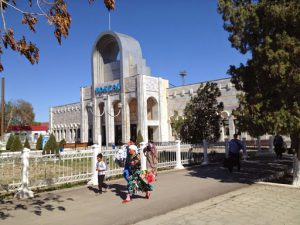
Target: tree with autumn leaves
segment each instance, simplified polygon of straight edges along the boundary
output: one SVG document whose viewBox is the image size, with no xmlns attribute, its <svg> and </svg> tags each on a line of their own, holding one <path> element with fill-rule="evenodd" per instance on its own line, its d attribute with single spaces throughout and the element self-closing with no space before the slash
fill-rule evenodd
<svg viewBox="0 0 300 225">
<path fill-rule="evenodd" d="M 0 9 L 3 27 L 0 33 L 1 38 L 0 43 L 0 56 L 4 54 L 3 48 L 7 49 L 9 48 L 14 51 L 18 52 L 29 60 L 30 63 L 33 64 L 37 63 L 39 59 L 39 50 L 36 44 L 26 39 L 25 35 L 20 38 L 15 37 L 13 27 L 7 26 L 6 18 L 5 15 L 8 11 L 13 10 L 23 15 L 21 23 L 28 26 L 28 29 L 32 31 L 32 32 L 36 32 L 35 27 L 38 22 L 40 17 L 43 17 L 47 19 L 49 25 L 54 27 L 54 35 L 57 39 L 58 43 L 61 44 L 62 37 L 66 38 L 68 35 L 72 20 L 67 8 L 66 0 L 24 0 L 24 2 L 28 3 L 25 9 L 18 6 L 22 5 L 23 8 L 25 3 L 19 3 L 15 0 L 0 0 Z M 104 0 L 104 4 L 109 11 L 114 10 L 115 6 L 115 0 Z M 4 71 L 4 68 L 0 60 L 0 72 Z M 91 4 L 96 0 L 87 0 Z M 32 10 L 37 10 L 36 12 L 32 12 Z"/>
<path fill-rule="evenodd" d="M 224 20 L 224 29 L 229 32 L 229 40 L 234 48 L 243 54 L 248 54 L 249 58 L 246 63 L 239 66 L 231 66 L 228 72 L 232 77 L 231 81 L 235 84 L 236 89 L 243 93 L 239 96 L 240 104 L 235 114 L 240 123 L 240 130 L 249 132 L 254 136 L 258 136 L 266 132 L 290 135 L 293 149 L 297 152 L 299 164 L 300 162 L 300 49 L 300 4 L 299 0 L 219 0 L 218 9 Z M 300 186 L 300 176 L 298 167 L 298 174 L 295 178 L 294 183 Z"/>
</svg>

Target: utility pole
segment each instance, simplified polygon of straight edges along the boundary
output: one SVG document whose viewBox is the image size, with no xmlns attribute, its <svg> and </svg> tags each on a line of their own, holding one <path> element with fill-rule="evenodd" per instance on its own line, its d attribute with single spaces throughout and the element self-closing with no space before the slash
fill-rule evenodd
<svg viewBox="0 0 300 225">
<path fill-rule="evenodd" d="M 3 76 L 2 79 L 2 87 L 1 102 L 1 140 L 4 141 L 4 122 L 5 120 L 4 121 L 5 114 L 4 116 L 5 108 L 4 93 L 5 82 L 5 78 Z"/>
</svg>

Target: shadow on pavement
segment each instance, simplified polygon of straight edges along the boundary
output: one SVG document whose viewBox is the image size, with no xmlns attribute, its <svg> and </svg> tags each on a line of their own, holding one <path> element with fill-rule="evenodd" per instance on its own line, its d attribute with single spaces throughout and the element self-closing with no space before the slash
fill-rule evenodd
<svg viewBox="0 0 300 225">
<path fill-rule="evenodd" d="M 188 168 L 189 175 L 201 178 L 212 178 L 220 181 L 221 182 L 235 182 L 251 184 L 255 182 L 262 181 L 266 181 L 277 180 L 287 174 L 291 169 L 293 160 L 291 155 L 284 155 L 283 159 L 277 160 L 272 156 L 253 156 L 245 161 L 241 159 L 241 170 L 242 171 L 238 172 L 236 167 L 233 168 L 233 172 L 231 174 L 228 169 L 223 167 L 223 162 L 224 155 L 219 157 L 207 166 L 193 167 Z"/>
<path fill-rule="evenodd" d="M 14 199 L 0 200 L 0 221 L 12 217 L 11 212 L 15 210 L 26 210 L 38 216 L 41 216 L 44 211 L 55 211 L 53 210 L 65 211 L 66 209 L 65 207 L 61 205 L 64 201 L 74 201 L 74 199 L 70 198 L 64 199 L 64 200 L 58 195 L 51 193 L 46 194 L 48 195 L 43 195 L 43 197 L 38 196 L 40 195 L 35 195 L 35 197 L 31 199 L 22 200 Z"/>
<path fill-rule="evenodd" d="M 86 187 L 91 191 L 95 193 L 99 193 L 99 189 L 95 187 L 91 186 Z"/>
<path fill-rule="evenodd" d="M 115 193 L 115 195 L 120 197 L 121 199 L 125 199 L 127 194 L 127 189 L 125 185 L 115 184 L 110 184 L 109 187 L 111 191 L 111 192 Z"/>
</svg>

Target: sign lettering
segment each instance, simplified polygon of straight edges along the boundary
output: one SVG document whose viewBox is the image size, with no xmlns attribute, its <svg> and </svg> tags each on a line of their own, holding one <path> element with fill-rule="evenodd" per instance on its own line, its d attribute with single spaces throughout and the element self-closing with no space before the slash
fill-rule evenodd
<svg viewBox="0 0 300 225">
<path fill-rule="evenodd" d="M 95 88 L 95 94 L 100 94 L 104 93 L 117 91 L 121 89 L 120 83 L 114 83 L 116 84 L 109 85 L 98 87 Z"/>
</svg>

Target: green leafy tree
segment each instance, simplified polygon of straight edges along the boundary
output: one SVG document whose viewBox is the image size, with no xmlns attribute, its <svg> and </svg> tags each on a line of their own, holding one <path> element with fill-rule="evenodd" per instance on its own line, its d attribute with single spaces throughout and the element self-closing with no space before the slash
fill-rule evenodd
<svg viewBox="0 0 300 225">
<path fill-rule="evenodd" d="M 138 132 L 136 143 L 137 146 L 139 146 L 141 142 L 145 141 L 144 140 L 140 130 Z"/>
<path fill-rule="evenodd" d="M 40 134 L 37 140 L 36 145 L 36 150 L 42 150 L 43 149 L 43 145 L 42 140 L 43 140 L 43 136 Z"/>
<path fill-rule="evenodd" d="M 23 150 L 23 146 L 20 139 L 18 135 L 15 135 L 14 138 L 13 142 L 11 146 L 11 151 L 21 151 Z"/>
<path fill-rule="evenodd" d="M 197 94 L 191 98 L 190 102 L 187 104 L 184 110 L 184 122 L 181 128 L 181 139 L 186 142 L 195 143 L 200 143 L 204 139 L 211 142 L 214 142 L 218 140 L 220 136 L 220 131 L 221 113 L 223 109 L 223 104 L 221 101 L 219 104 L 217 98 L 221 96 L 221 93 L 216 83 L 211 83 L 209 82 L 204 85 L 202 84 L 197 91 Z"/>
<path fill-rule="evenodd" d="M 10 134 L 9 138 L 6 144 L 6 150 L 11 150 L 11 146 L 13 142 L 14 138 L 14 135 L 12 134 Z"/>
<path fill-rule="evenodd" d="M 59 149 L 54 135 L 52 134 L 51 134 L 48 141 L 46 143 L 44 147 L 44 152 L 42 153 L 48 154 L 53 153 L 58 154 Z"/>
<path fill-rule="evenodd" d="M 24 144 L 24 148 L 32 149 L 31 148 L 31 147 L 27 138 L 26 139 Z"/>
<path fill-rule="evenodd" d="M 293 148 L 295 148 L 298 154 L 298 160 L 300 160 L 300 148 L 299 144 L 300 136 L 300 58 L 300 7 L 299 0 L 275 0 L 219 0 L 218 9 L 224 20 L 224 29 L 229 32 L 229 40 L 234 48 L 250 57 L 246 63 L 239 66 L 231 66 L 228 72 L 232 77 L 232 81 L 235 85 L 236 89 L 242 92 L 240 99 L 240 105 L 236 113 L 238 120 L 242 121 L 241 126 L 243 130 L 260 134 L 259 129 L 264 132 L 290 135 Z"/>
<path fill-rule="evenodd" d="M 19 13 L 23 16 L 21 23 L 27 26 L 29 30 L 35 33 L 36 31 L 35 27 L 39 20 L 39 18 L 43 18 L 47 20 L 49 24 L 54 27 L 54 35 L 57 39 L 58 43 L 61 44 L 62 37 L 66 38 L 68 36 L 71 25 L 71 16 L 68 11 L 67 6 L 66 0 L 46 0 L 48 1 L 40 0 L 36 1 L 36 5 L 32 0 L 15 1 L 17 0 L 0 0 L 0 11 L 2 16 L 2 20 L 3 29 L 1 29 L 0 40 L 0 57 L 4 52 L 2 51 L 3 47 L 5 48 L 9 48 L 14 51 L 18 52 L 22 55 L 28 59 L 31 64 L 37 63 L 39 59 L 39 50 L 37 46 L 30 41 L 28 41 L 24 35 L 18 40 L 16 39 L 13 27 L 6 27 L 9 23 L 5 20 L 13 18 L 17 18 L 17 16 L 12 17 L 11 13 Z M 104 0 L 104 4 L 108 10 L 114 10 L 115 6 L 115 0 Z M 0 73 L 4 70 L 1 60 L 0 63 Z M 89 4 L 95 1 L 93 0 L 88 0 Z M 6 14 L 11 15 L 6 18 Z M 16 24 L 12 22 L 11 24 Z"/>
<path fill-rule="evenodd" d="M 179 116 L 178 111 L 174 111 L 174 116 L 173 114 L 170 118 L 170 122 L 173 134 L 173 135 L 176 139 L 180 139 L 180 133 L 183 123 L 184 125 L 184 120 L 183 116 Z"/>
</svg>

